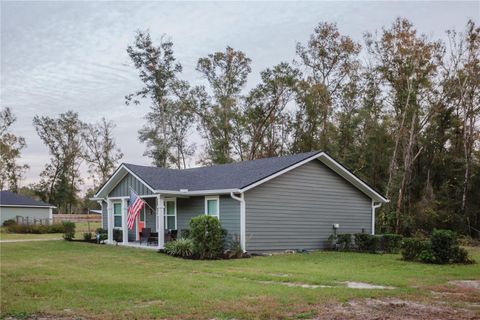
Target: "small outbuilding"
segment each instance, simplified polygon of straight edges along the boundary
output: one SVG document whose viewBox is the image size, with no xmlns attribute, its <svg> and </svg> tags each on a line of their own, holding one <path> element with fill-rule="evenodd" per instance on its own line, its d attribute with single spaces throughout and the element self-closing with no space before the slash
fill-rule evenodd
<svg viewBox="0 0 480 320">
<path fill-rule="evenodd" d="M 52 210 L 56 207 L 47 203 L 8 191 L 0 191 L 0 224 L 3 224 L 7 220 L 12 219 L 18 222 L 29 223 L 31 224 L 36 223 L 51 223 L 53 219 Z"/>
</svg>

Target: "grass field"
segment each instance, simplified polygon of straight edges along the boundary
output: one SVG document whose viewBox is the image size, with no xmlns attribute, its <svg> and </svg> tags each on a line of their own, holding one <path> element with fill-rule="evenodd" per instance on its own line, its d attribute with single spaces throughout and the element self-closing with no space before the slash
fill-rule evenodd
<svg viewBox="0 0 480 320">
<path fill-rule="evenodd" d="M 402 262 L 397 255 L 379 255 L 331 252 L 318 252 L 307 254 L 280 255 L 237 260 L 199 261 L 174 258 L 153 251 L 112 246 L 62 241 L 1 243 L 1 316 L 11 315 L 21 317 L 40 314 L 56 317 L 73 315 L 86 318 L 155 318 L 306 318 L 313 317 L 320 312 L 322 307 L 335 302 L 344 302 L 360 298 L 398 297 L 404 299 L 432 299 L 432 289 L 446 286 L 447 281 L 458 279 L 480 279 L 480 265 L 439 266 Z M 371 290 L 349 289 L 338 283 L 345 281 L 355 281 L 396 287 L 392 290 Z M 472 292 L 467 300 L 449 300 L 450 303 L 462 306 L 465 301 L 480 301 L 480 293 Z M 305 288 L 283 284 L 296 283 L 333 286 L 325 288 Z M 480 260 L 480 251 L 471 249 L 475 259 Z"/>
</svg>

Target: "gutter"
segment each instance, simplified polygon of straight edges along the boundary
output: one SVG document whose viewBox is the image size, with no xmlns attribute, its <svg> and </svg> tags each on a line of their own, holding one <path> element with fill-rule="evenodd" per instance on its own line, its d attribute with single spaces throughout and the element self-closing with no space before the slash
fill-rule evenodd
<svg viewBox="0 0 480 320">
<path fill-rule="evenodd" d="M 375 233 L 375 210 L 380 207 L 381 207 L 382 203 L 383 202 L 379 202 L 379 203 L 375 205 L 375 202 L 372 198 L 372 227 L 371 234 L 374 235 Z"/>
<path fill-rule="evenodd" d="M 230 192 L 230 194 L 231 198 L 240 202 L 240 242 L 243 252 L 246 252 L 246 243 L 245 236 L 246 232 L 245 223 L 245 202 L 244 193 L 240 191 L 240 197 L 236 196 L 234 192 Z"/>
</svg>

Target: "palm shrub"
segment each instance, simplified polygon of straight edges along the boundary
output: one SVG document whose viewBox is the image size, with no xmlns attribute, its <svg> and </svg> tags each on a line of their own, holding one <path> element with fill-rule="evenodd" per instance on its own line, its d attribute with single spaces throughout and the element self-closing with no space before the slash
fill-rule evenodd
<svg viewBox="0 0 480 320">
<path fill-rule="evenodd" d="M 193 254 L 193 250 L 194 246 L 192 240 L 187 238 L 180 238 L 176 240 L 166 243 L 164 248 L 166 253 L 170 255 L 184 258 L 188 258 L 192 256 Z"/>
<path fill-rule="evenodd" d="M 190 237 L 193 241 L 194 253 L 201 259 L 216 259 L 222 256 L 224 244 L 224 234 L 223 234 L 220 221 L 215 217 L 207 215 L 201 215 L 190 219 Z"/>
<path fill-rule="evenodd" d="M 62 223 L 64 228 L 63 237 L 66 240 L 70 241 L 74 239 L 75 235 L 75 230 L 76 226 L 74 222 L 68 221 L 63 221 Z"/>
</svg>

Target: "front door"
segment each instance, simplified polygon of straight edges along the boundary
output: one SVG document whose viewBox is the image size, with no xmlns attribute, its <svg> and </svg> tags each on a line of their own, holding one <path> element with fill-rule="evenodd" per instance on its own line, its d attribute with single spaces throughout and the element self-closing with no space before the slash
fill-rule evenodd
<svg viewBox="0 0 480 320">
<path fill-rule="evenodd" d="M 145 226 L 145 206 L 140 212 L 137 218 L 138 232 L 141 232 Z"/>
</svg>

